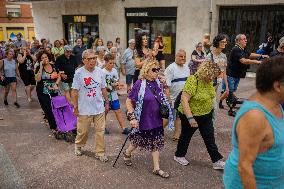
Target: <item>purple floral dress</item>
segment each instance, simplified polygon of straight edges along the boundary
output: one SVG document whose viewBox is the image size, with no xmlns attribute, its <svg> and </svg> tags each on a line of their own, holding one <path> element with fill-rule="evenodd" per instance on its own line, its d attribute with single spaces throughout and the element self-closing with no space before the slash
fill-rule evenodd
<svg viewBox="0 0 284 189">
<path fill-rule="evenodd" d="M 163 122 L 159 112 L 160 112 L 160 103 L 156 99 L 152 91 L 155 91 L 156 94 L 160 94 L 161 90 L 156 81 L 147 81 L 147 85 L 146 85 L 144 98 L 143 102 L 142 111 L 139 124 L 139 131 L 130 134 L 129 138 L 132 145 L 141 149 L 152 152 L 159 151 L 163 148 L 164 144 L 164 135 Z M 132 100 L 134 105 L 138 99 L 138 95 L 140 87 L 142 82 L 141 80 L 137 80 L 128 96 L 128 98 Z"/>
</svg>

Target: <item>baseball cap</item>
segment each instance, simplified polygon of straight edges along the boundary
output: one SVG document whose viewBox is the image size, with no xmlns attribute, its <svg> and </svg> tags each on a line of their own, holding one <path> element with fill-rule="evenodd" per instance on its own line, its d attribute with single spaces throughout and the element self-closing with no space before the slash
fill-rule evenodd
<svg viewBox="0 0 284 189">
<path fill-rule="evenodd" d="M 72 47 L 68 45 L 65 45 L 64 47 L 64 51 L 72 51 Z"/>
</svg>

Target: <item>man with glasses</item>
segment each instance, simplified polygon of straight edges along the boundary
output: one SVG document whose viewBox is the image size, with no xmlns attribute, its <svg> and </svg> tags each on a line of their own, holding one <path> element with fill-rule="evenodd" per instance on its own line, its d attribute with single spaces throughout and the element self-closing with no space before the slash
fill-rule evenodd
<svg viewBox="0 0 284 189">
<path fill-rule="evenodd" d="M 179 94 L 182 90 L 184 86 L 185 82 L 190 74 L 189 66 L 185 65 L 186 61 L 186 52 L 181 49 L 177 51 L 175 58 L 175 62 L 174 62 L 167 67 L 165 71 L 166 84 L 169 88 L 170 99 L 172 103 L 173 107 L 176 99 Z M 175 121 L 174 124 L 175 130 L 173 138 L 174 141 L 177 141 L 179 138 L 181 130 L 180 119 L 177 117 L 175 117 Z"/>
<path fill-rule="evenodd" d="M 64 54 L 60 55 L 56 60 L 56 62 L 55 64 L 58 69 L 61 76 L 61 85 L 60 87 L 63 92 L 64 90 L 64 95 L 69 102 L 71 102 L 71 90 L 70 90 L 72 85 L 73 79 L 75 73 L 75 69 L 78 67 L 78 63 L 76 57 L 72 55 L 72 50 L 71 46 L 67 45 L 65 45 L 64 48 Z"/>
<path fill-rule="evenodd" d="M 105 112 L 108 112 L 109 107 L 109 103 L 103 103 L 108 101 L 108 94 L 107 94 L 105 78 L 102 69 L 96 66 L 97 55 L 95 53 L 92 49 L 89 49 L 84 51 L 82 55 L 82 59 L 84 66 L 76 70 L 72 86 L 72 101 L 74 108 L 74 115 L 78 116 L 77 123 L 77 134 L 75 142 L 75 153 L 78 157 L 82 155 L 82 149 L 85 145 L 88 137 L 88 130 L 92 122 L 95 126 L 95 157 L 103 162 L 109 161 L 105 153 L 104 131 L 105 129 Z"/>
<path fill-rule="evenodd" d="M 254 59 L 261 58 L 265 58 L 269 57 L 266 55 L 262 55 L 254 53 L 250 53 L 246 48 L 247 42 L 246 36 L 243 34 L 238 34 L 235 40 L 236 44 L 232 49 L 230 53 L 226 71 L 229 90 L 229 95 L 227 99 L 227 102 L 230 108 L 227 115 L 234 116 L 236 115 L 236 113 L 233 109 L 235 106 L 237 102 L 237 97 L 236 99 L 235 93 L 237 90 L 240 80 L 240 78 L 245 78 L 246 76 L 246 72 L 249 67 L 249 65 L 255 64 L 259 64 L 262 62 L 258 60 L 251 60 Z"/>
</svg>

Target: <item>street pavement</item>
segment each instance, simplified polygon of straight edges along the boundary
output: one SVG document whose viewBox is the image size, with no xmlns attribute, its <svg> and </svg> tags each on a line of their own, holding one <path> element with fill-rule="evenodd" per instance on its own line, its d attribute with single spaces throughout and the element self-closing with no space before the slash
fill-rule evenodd
<svg viewBox="0 0 284 189">
<path fill-rule="evenodd" d="M 106 142 L 106 153 L 109 157 L 110 161 L 105 164 L 94 158 L 93 148 L 94 138 L 94 128 L 92 127 L 89 134 L 89 139 L 85 148 L 85 154 L 80 157 L 74 156 L 74 145 L 61 140 L 57 140 L 50 136 L 49 128 L 42 121 L 42 112 L 36 99 L 30 103 L 26 100 L 22 83 L 18 88 L 19 103 L 22 107 L 17 109 L 11 105 L 4 107 L 2 96 L 0 106 L 0 115 L 4 115 L 4 120 L 0 120 L 0 154 L 0 189 L 29 188 L 33 189 L 40 188 L 50 188 L 87 189 L 91 188 L 98 189 L 144 189 L 148 188 L 157 189 L 202 189 L 206 188 L 211 189 L 219 189 L 223 188 L 222 179 L 222 171 L 213 170 L 211 162 L 200 134 L 196 132 L 190 144 L 186 158 L 191 162 L 188 166 L 182 166 L 175 162 L 173 158 L 177 143 L 171 140 L 173 132 L 167 130 L 165 133 L 165 147 L 161 154 L 161 169 L 167 171 L 171 174 L 169 179 L 163 179 L 152 174 L 152 161 L 151 154 L 143 151 L 136 151 L 133 157 L 133 166 L 129 167 L 125 166 L 121 157 L 118 162 L 115 169 L 112 165 L 126 137 L 122 134 L 113 112 L 107 116 L 106 127 L 110 130 L 110 134 L 105 136 Z M 227 116 L 226 105 L 226 109 L 218 111 L 218 117 L 215 129 L 216 142 L 220 151 L 226 159 L 231 148 L 231 126 L 233 121 L 232 117 Z M 241 81 L 238 93 L 238 97 L 247 98 L 255 91 L 254 78 L 247 78 Z M 120 99 L 123 112 L 126 110 L 125 105 L 126 94 L 123 90 Z M 11 104 L 11 99 L 9 96 L 9 103 Z"/>
</svg>

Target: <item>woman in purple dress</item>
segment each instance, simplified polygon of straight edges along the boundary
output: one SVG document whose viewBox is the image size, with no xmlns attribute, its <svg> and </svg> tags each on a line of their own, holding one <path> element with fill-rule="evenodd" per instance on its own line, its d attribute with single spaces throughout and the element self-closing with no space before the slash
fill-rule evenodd
<svg viewBox="0 0 284 189">
<path fill-rule="evenodd" d="M 131 143 L 124 153 L 124 161 L 127 166 L 132 166 L 131 158 L 131 154 L 136 148 L 143 149 L 152 153 L 154 166 L 153 174 L 160 176 L 163 178 L 168 178 L 169 174 L 166 172 L 161 170 L 159 163 L 160 159 L 159 156 L 160 152 L 164 145 L 164 131 L 162 118 L 160 114 L 160 108 L 162 103 L 166 104 L 168 108 L 170 106 L 158 79 L 158 73 L 160 69 L 159 64 L 156 60 L 150 59 L 146 59 L 147 62 L 143 64 L 143 66 L 140 72 L 140 78 L 134 85 L 131 91 L 128 95 L 126 102 L 127 109 L 128 111 L 127 116 L 130 121 L 131 126 L 135 129 L 130 133 L 129 138 Z M 170 110 L 169 120 L 171 121 L 172 114 Z"/>
</svg>

